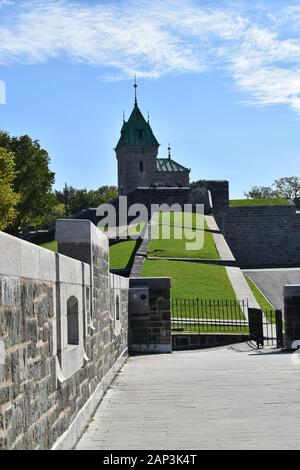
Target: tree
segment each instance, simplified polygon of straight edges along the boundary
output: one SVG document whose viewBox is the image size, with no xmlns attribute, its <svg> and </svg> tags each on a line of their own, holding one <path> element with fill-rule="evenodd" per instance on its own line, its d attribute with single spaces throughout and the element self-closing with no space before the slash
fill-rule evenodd
<svg viewBox="0 0 300 470">
<path fill-rule="evenodd" d="M 292 199 L 292 200 L 300 196 L 300 178 L 295 176 L 293 177 L 284 177 L 274 181 L 273 185 L 276 189 L 276 191 L 280 197 Z"/>
<path fill-rule="evenodd" d="M 49 166 L 50 159 L 46 150 L 42 149 L 38 141 L 32 139 L 27 135 L 19 137 L 11 137 L 7 132 L 0 132 L 0 146 L 15 154 L 15 158 L 16 176 L 14 182 L 14 191 L 19 194 L 19 201 L 16 207 L 16 216 L 14 220 L 8 228 L 9 233 L 18 234 L 20 229 L 24 229 L 29 225 L 36 226 L 40 226 L 51 211 L 55 203 L 55 199 L 51 190 L 56 175 L 50 171 Z"/>
<path fill-rule="evenodd" d="M 265 186 L 253 186 L 250 190 L 249 192 L 244 192 L 244 196 L 245 195 L 247 199 L 252 199 L 269 198 L 273 198 L 277 197 L 277 192 L 272 189 L 271 187 Z"/>
<path fill-rule="evenodd" d="M 193 182 L 192 183 L 191 181 L 190 186 L 192 189 L 201 188 L 205 187 L 206 183 L 206 180 L 198 180 Z"/>
<path fill-rule="evenodd" d="M 55 191 L 57 204 L 58 203 L 64 204 L 66 207 L 66 215 L 73 215 L 81 210 L 86 209 L 92 207 L 97 207 L 101 204 L 105 203 L 111 200 L 117 196 L 117 188 L 114 186 L 104 186 L 100 187 L 96 190 L 76 189 L 71 186 L 65 186 L 64 190 L 60 191 Z"/>
<path fill-rule="evenodd" d="M 14 180 L 16 176 L 15 165 L 15 157 L 13 153 L 6 150 L 0 147 L 0 230 L 4 230 L 11 224 L 12 224 L 16 216 L 16 205 L 18 204 L 20 197 L 14 190 L 13 186 Z"/>
</svg>

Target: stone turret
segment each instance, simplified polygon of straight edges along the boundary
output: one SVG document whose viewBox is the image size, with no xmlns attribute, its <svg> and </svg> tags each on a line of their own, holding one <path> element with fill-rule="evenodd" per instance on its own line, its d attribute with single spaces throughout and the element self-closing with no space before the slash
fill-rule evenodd
<svg viewBox="0 0 300 470">
<path fill-rule="evenodd" d="M 115 149 L 118 162 L 118 185 L 119 195 L 126 195 L 133 191 L 140 186 L 149 186 L 155 182 L 156 165 L 156 161 L 158 153 L 159 144 L 153 133 L 150 124 L 145 119 L 138 106 L 135 92 L 135 101 L 133 110 L 127 122 L 124 120 L 121 132 L 121 136 Z M 135 91 L 137 85 L 135 81 Z"/>
</svg>

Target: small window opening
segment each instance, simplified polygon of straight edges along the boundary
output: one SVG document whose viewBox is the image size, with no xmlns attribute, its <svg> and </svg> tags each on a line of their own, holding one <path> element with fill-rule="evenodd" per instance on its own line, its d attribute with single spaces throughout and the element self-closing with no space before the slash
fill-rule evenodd
<svg viewBox="0 0 300 470">
<path fill-rule="evenodd" d="M 143 129 L 140 129 L 139 128 L 138 133 L 139 138 L 143 138 L 143 131 L 144 133 Z"/>
<path fill-rule="evenodd" d="M 79 324 L 78 305 L 78 301 L 76 297 L 72 296 L 68 299 L 67 304 L 67 324 L 68 340 L 68 344 L 77 345 L 79 344 Z"/>
<path fill-rule="evenodd" d="M 143 161 L 140 161 L 139 164 L 139 171 L 142 172 L 144 171 L 143 165 Z"/>
</svg>

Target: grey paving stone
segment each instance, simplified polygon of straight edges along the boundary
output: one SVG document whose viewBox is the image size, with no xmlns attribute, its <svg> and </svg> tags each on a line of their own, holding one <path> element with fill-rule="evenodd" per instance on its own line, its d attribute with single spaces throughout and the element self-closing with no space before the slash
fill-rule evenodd
<svg viewBox="0 0 300 470">
<path fill-rule="evenodd" d="M 299 414 L 300 394 L 299 367 L 292 365 L 290 353 L 272 354 L 271 350 L 260 353 L 238 345 L 231 348 L 185 352 L 168 355 L 139 356 L 130 358 L 113 384 L 109 394 L 105 396 L 97 411 L 91 424 L 77 445 L 77 449 L 88 448 L 88 442 L 92 448 L 110 449 L 210 449 L 300 449 L 300 441 L 296 438 L 300 430 Z"/>
</svg>

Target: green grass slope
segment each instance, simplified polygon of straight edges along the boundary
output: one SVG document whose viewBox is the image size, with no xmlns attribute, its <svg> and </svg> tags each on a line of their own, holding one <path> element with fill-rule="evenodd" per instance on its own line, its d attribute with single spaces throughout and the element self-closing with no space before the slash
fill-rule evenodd
<svg viewBox="0 0 300 470">
<path fill-rule="evenodd" d="M 183 223 L 181 217 L 181 213 L 160 213 L 160 222 L 153 231 L 153 238 L 149 246 L 148 252 L 148 256 L 182 258 L 194 258 L 219 259 L 219 255 L 214 242 L 212 234 L 207 230 L 208 228 L 201 215 L 192 213 L 185 214 L 184 223 L 184 229 L 182 229 Z M 190 242 L 195 242 L 195 233 L 197 233 L 197 240 L 205 242 L 202 247 L 196 246 Z M 204 230 L 195 230 L 196 227 L 204 227 Z M 191 249 L 187 249 L 189 244 Z"/>
<path fill-rule="evenodd" d="M 230 200 L 230 207 L 237 207 L 256 206 L 285 206 L 290 204 L 290 200 L 289 199 L 279 198 L 262 198 L 260 199 L 244 199 Z"/>
<path fill-rule="evenodd" d="M 214 265 L 189 262 L 162 260 L 146 260 L 143 267 L 142 277 L 161 276 L 171 277 L 171 294 L 172 298 L 182 298 L 189 299 L 198 298 L 204 300 L 217 300 L 236 299 L 235 293 L 232 287 L 224 267 Z"/>
<path fill-rule="evenodd" d="M 110 260 L 110 269 L 126 269 L 130 264 L 132 260 L 133 254 L 136 247 L 136 240 L 127 240 L 120 242 L 110 246 L 109 252 Z"/>
</svg>

